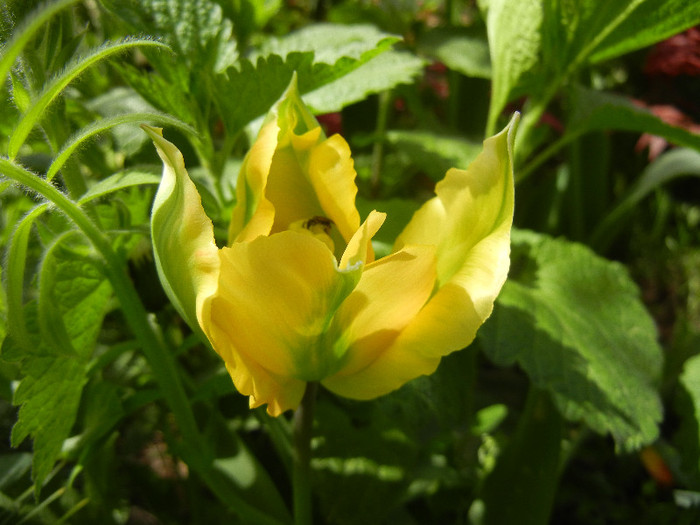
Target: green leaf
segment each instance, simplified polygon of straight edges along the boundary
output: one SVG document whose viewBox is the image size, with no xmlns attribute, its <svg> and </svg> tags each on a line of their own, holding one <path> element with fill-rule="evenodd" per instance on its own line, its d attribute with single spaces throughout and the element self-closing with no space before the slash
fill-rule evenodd
<svg viewBox="0 0 700 525">
<path fill-rule="evenodd" d="M 317 114 L 340 111 L 343 107 L 363 100 L 370 95 L 391 89 L 401 84 L 408 84 L 413 83 L 415 79 L 422 71 L 425 65 L 424 60 L 408 52 L 394 51 L 387 51 L 339 78 L 315 89 L 310 92 L 302 91 L 305 103 Z"/>
<path fill-rule="evenodd" d="M 562 419 L 546 393 L 533 389 L 529 394 L 524 413 L 519 420 L 517 431 L 500 456 L 494 469 L 486 479 L 481 495 L 485 505 L 485 518 L 482 523 L 486 525 L 516 524 L 521 525 L 544 525 L 548 523 L 559 477 L 560 454 L 563 430 Z M 508 504 L 503 504 L 504 494 L 508 494 Z"/>
<path fill-rule="evenodd" d="M 596 432 L 612 434 L 618 447 L 629 452 L 654 440 L 658 434 L 657 426 L 662 416 L 661 405 L 656 387 L 662 366 L 662 353 L 657 342 L 655 324 L 639 299 L 639 292 L 622 266 L 598 257 L 585 246 L 527 232 L 514 232 L 511 278 L 504 287 L 491 320 L 479 332 L 486 354 L 499 365 L 518 364 L 529 376 L 534 385 L 550 393 L 562 414 L 570 420 L 582 420 Z"/>
<path fill-rule="evenodd" d="M 467 76 L 487 79 L 491 78 L 492 71 L 487 38 L 482 31 L 476 31 L 465 28 L 437 28 L 422 35 L 418 43 L 418 50 L 423 53 L 443 63 L 449 68 Z"/>
<path fill-rule="evenodd" d="M 105 0 L 106 6 L 138 31 L 148 34 L 154 34 L 162 38 L 189 67 L 195 66 L 212 71 L 221 71 L 236 62 L 237 54 L 232 22 L 223 16 L 222 8 L 218 3 L 210 0 Z"/>
<path fill-rule="evenodd" d="M 87 369 L 111 294 L 111 287 L 92 260 L 88 258 L 82 245 L 69 242 L 76 234 L 69 234 L 61 237 L 47 252 L 42 263 L 38 312 L 38 326 L 34 325 L 36 316 L 30 303 L 28 319 L 33 346 L 20 354 L 22 379 L 14 395 L 13 404 L 21 405 L 17 422 L 12 431 L 12 446 L 17 446 L 30 435 L 34 442 L 33 479 L 37 491 L 59 457 L 64 440 L 69 436 L 76 417 L 83 387 L 87 380 Z"/>
<path fill-rule="evenodd" d="M 538 78 L 532 74 L 541 59 L 541 27 L 543 19 L 542 0 L 489 0 L 486 18 L 493 79 L 491 104 L 489 110 L 489 127 L 495 130 L 495 120 L 507 103 L 515 94 L 517 87 L 520 93 L 528 81 Z"/>
<path fill-rule="evenodd" d="M 693 176 L 700 177 L 700 152 L 691 149 L 677 148 L 660 155 L 657 159 L 647 166 L 640 177 L 626 195 L 617 205 L 599 224 L 591 237 L 591 245 L 602 251 L 606 250 L 611 243 L 627 224 L 624 219 L 633 210 L 636 205 L 650 193 L 673 179 L 683 176 Z"/>
<path fill-rule="evenodd" d="M 20 347 L 28 349 L 32 347 L 32 342 L 24 314 L 24 297 L 25 275 L 27 264 L 27 254 L 30 233 L 35 220 L 48 209 L 46 203 L 37 206 L 24 216 L 13 232 L 5 262 L 4 285 L 7 303 L 7 324 L 10 334 Z"/>
<path fill-rule="evenodd" d="M 252 62 L 259 56 L 278 55 L 284 59 L 292 52 L 314 52 L 314 62 L 330 65 L 336 65 L 342 58 L 365 62 L 369 59 L 389 49 L 391 45 L 400 40 L 399 36 L 383 32 L 371 25 L 348 25 L 325 23 L 317 23 L 305 27 L 281 38 L 272 38 L 265 41 L 258 52 L 251 57 Z"/>
<path fill-rule="evenodd" d="M 229 68 L 224 75 L 217 76 L 214 88 L 221 115 L 229 132 L 237 133 L 248 123 L 266 113 L 282 94 L 288 85 L 293 74 L 297 73 L 299 91 L 308 105 L 317 113 L 336 111 L 349 104 L 363 99 L 369 94 L 390 88 L 400 83 L 411 82 L 424 63 L 416 57 L 406 53 L 400 54 L 388 51 L 396 40 L 394 36 L 380 32 L 370 26 L 341 26 L 321 25 L 308 28 L 269 45 L 270 49 L 279 49 L 284 56 L 275 54 L 257 55 L 257 61 L 243 60 L 237 68 Z M 341 35 L 336 46 L 333 39 L 328 42 L 312 42 L 311 36 L 318 34 L 330 34 L 336 30 Z M 293 46 L 301 46 L 303 50 L 293 50 Z"/>
<path fill-rule="evenodd" d="M 677 34 L 688 28 L 700 24 L 700 3 L 692 0 L 646 0 L 615 30 L 599 43 L 589 59 L 592 62 L 600 62 L 648 46 Z"/>
<path fill-rule="evenodd" d="M 629 99 L 619 95 L 587 89 L 580 86 L 574 86 L 571 91 L 572 95 L 571 104 L 574 109 L 571 114 L 566 140 L 570 140 L 585 133 L 595 130 L 607 130 L 612 129 L 648 133 L 666 138 L 670 142 L 674 144 L 700 150 L 700 136 L 685 129 L 668 124 L 644 108 L 634 105 Z"/>
<path fill-rule="evenodd" d="M 555 0 L 543 3 L 544 13 L 542 57 L 547 62 L 547 66 L 554 78 L 560 78 L 572 72 L 583 64 L 600 42 L 613 33 L 646 0 L 629 0 L 613 2 L 602 2 L 598 0 Z"/>
<path fill-rule="evenodd" d="M 40 274 L 39 317 L 42 340 L 50 344 L 60 342 L 61 334 L 65 336 L 60 346 L 53 345 L 55 354 L 78 357 L 82 361 L 87 361 L 91 356 L 100 329 L 106 306 L 112 294 L 110 285 L 95 265 L 87 248 L 79 245 L 69 247 L 69 242 L 76 236 L 74 232 L 69 232 L 58 239 L 47 251 L 42 262 Z"/>
<path fill-rule="evenodd" d="M 60 454 L 63 442 L 69 435 L 77 414 L 82 389 L 86 381 L 84 364 L 70 357 L 36 357 L 28 359 L 22 368 L 25 375 L 15 393 L 13 403 L 21 406 L 17 422 L 12 429 L 11 444 L 16 448 L 27 436 L 32 435 L 34 452 L 32 474 L 37 492 Z"/>
<path fill-rule="evenodd" d="M 100 181 L 90 188 L 79 200 L 79 204 L 83 205 L 92 200 L 129 187 L 144 185 L 160 184 L 161 176 L 156 174 L 140 170 L 129 170 L 123 172 L 117 173 Z"/>
</svg>

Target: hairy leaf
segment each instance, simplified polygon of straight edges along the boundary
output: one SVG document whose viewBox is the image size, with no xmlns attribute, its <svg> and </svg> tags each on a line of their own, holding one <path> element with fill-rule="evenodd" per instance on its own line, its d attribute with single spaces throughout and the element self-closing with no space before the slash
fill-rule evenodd
<svg viewBox="0 0 700 525">
<path fill-rule="evenodd" d="M 205 68 L 212 71 L 221 71 L 235 62 L 237 55 L 232 22 L 224 16 L 220 4 L 210 0 L 105 0 L 106 6 L 138 31 L 148 34 L 155 34 L 163 39 L 189 67 Z"/>
<path fill-rule="evenodd" d="M 31 303 L 25 308 L 33 344 L 30 350 L 11 353 L 2 357 L 20 359 L 22 378 L 12 403 L 21 406 L 18 419 L 12 431 L 12 446 L 18 446 L 28 435 L 34 439 L 33 479 L 37 491 L 60 454 L 63 442 L 69 435 L 76 417 L 82 390 L 87 380 L 87 369 L 111 294 L 111 287 L 95 265 L 83 252 L 85 248 L 69 242 L 75 235 L 68 234 L 61 237 L 46 254 L 42 263 L 39 301 L 38 305 Z"/>
<path fill-rule="evenodd" d="M 662 414 L 659 396 L 655 385 L 660 376 L 662 357 L 653 321 L 639 299 L 639 292 L 622 266 L 598 257 L 585 246 L 527 232 L 518 232 L 514 237 L 513 271 L 500 296 L 492 319 L 481 328 L 480 335 L 486 354 L 499 365 L 519 364 L 536 386 L 550 392 L 561 413 L 570 420 L 582 420 L 596 432 L 612 434 L 617 445 L 624 450 L 634 450 L 656 439 Z"/>
</svg>

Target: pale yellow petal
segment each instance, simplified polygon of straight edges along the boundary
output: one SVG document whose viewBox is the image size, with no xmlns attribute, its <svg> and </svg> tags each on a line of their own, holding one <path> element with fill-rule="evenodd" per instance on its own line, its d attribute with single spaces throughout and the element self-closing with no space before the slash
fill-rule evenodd
<svg viewBox="0 0 700 525">
<path fill-rule="evenodd" d="M 367 373 L 375 377 L 372 371 L 377 364 L 385 361 L 384 353 L 391 350 L 396 340 L 422 308 L 433 290 L 436 276 L 434 250 L 433 246 L 410 246 L 366 266 L 359 283 L 353 293 L 348 297 L 336 316 L 335 322 L 343 328 L 343 338 L 348 346 L 342 369 L 337 374 L 324 380 L 323 385 L 342 396 L 357 398 L 374 397 L 374 391 L 390 391 L 397 387 L 396 378 L 404 376 L 402 371 L 396 370 L 382 378 L 375 378 L 383 384 L 374 385 L 369 392 L 364 377 Z M 413 356 L 407 355 L 405 366 L 412 369 Z M 403 367 L 399 360 L 397 366 Z"/>
<path fill-rule="evenodd" d="M 438 343 L 426 345 L 428 355 L 443 355 L 468 345 L 473 339 L 477 329 L 491 313 L 495 299 L 507 277 L 509 267 L 510 237 L 514 207 L 514 189 L 512 159 L 512 149 L 517 117 L 501 133 L 485 141 L 483 151 L 466 170 L 450 170 L 436 188 L 437 196 L 420 209 L 398 239 L 397 245 L 430 242 L 431 238 L 437 246 L 438 291 L 418 318 L 417 331 L 420 323 L 425 322 L 423 337 L 427 340 L 431 338 L 431 325 L 436 328 L 445 340 L 442 348 Z"/>
<path fill-rule="evenodd" d="M 371 399 L 390 392 L 417 376 L 434 373 L 442 356 L 466 346 L 472 341 L 478 328 L 491 313 L 495 299 L 506 279 L 509 265 L 510 235 L 513 211 L 512 136 L 515 121 L 500 134 L 484 142 L 484 151 L 466 171 L 451 170 L 437 189 L 437 196 L 419 210 L 396 244 L 409 250 L 413 243 L 435 244 L 437 248 L 437 265 L 438 287 L 426 304 L 393 339 L 387 338 L 381 342 L 387 346 L 368 366 L 356 370 L 348 365 L 323 384 L 340 395 L 360 399 Z"/>
<path fill-rule="evenodd" d="M 174 145 L 162 137 L 162 129 L 143 125 L 144 129 L 152 139 L 163 162 L 163 176 L 155 197 L 151 220 L 152 238 L 156 265 L 160 279 L 169 298 L 178 311 L 193 329 L 197 330 L 202 306 L 202 301 L 216 289 L 219 270 L 218 250 L 214 241 L 212 221 L 207 217 L 201 204 L 201 199 L 185 168 L 182 154 Z"/>
<path fill-rule="evenodd" d="M 368 262 L 372 262 L 374 254 L 371 245 L 372 239 L 384 222 L 386 218 L 386 214 L 373 210 L 363 224 L 355 233 L 350 240 L 344 252 L 339 265 L 342 270 L 359 264 L 364 264 Z"/>
</svg>

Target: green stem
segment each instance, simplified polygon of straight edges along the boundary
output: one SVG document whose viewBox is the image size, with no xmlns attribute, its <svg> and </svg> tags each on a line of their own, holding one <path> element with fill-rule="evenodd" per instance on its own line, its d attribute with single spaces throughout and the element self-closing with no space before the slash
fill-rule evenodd
<svg viewBox="0 0 700 525">
<path fill-rule="evenodd" d="M 384 144 L 389 110 L 390 108 L 391 96 L 389 91 L 385 91 L 380 93 L 378 98 L 379 102 L 377 122 L 375 132 L 375 140 L 372 154 L 371 175 L 370 179 L 372 190 L 375 194 L 378 189 L 383 158 Z"/>
<path fill-rule="evenodd" d="M 311 381 L 307 386 L 302 402 L 294 414 L 293 423 L 293 489 L 294 521 L 295 525 L 312 525 L 312 510 L 310 477 L 311 443 L 313 415 L 318 385 Z"/>
</svg>

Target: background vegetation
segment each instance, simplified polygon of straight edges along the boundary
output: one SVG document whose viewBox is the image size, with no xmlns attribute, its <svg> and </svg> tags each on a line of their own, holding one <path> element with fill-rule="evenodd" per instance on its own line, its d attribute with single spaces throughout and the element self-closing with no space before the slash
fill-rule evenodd
<svg viewBox="0 0 700 525">
<path fill-rule="evenodd" d="M 225 238 L 238 168 L 261 117 L 281 94 L 296 70 L 303 97 L 330 133 L 341 132 L 351 143 L 358 173 L 361 213 L 376 208 L 390 213 L 375 249 L 385 249 L 449 166 L 466 167 L 486 137 L 501 128 L 515 110 L 523 112 L 516 147 L 516 212 L 511 274 L 493 314 L 471 346 L 444 359 L 438 371 L 378 400 L 359 403 L 320 393 L 314 429 L 313 489 L 317 523 L 496 523 L 697 523 L 700 518 L 700 161 L 700 3 L 683 0 L 392 0 L 360 1 L 266 0 L 5 0 L 0 5 L 0 249 L 3 253 L 0 304 L 0 429 L 0 523 L 215 523 L 290 524 L 290 431 L 288 417 L 272 419 L 236 393 L 218 357 L 191 333 L 165 298 L 154 270 L 149 235 L 149 210 L 162 167 L 139 123 L 160 125 L 182 151 L 221 239 Z"/>
</svg>

